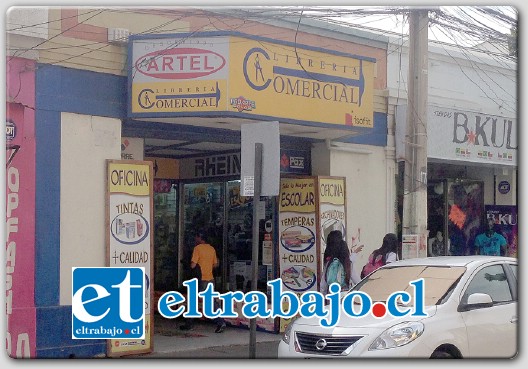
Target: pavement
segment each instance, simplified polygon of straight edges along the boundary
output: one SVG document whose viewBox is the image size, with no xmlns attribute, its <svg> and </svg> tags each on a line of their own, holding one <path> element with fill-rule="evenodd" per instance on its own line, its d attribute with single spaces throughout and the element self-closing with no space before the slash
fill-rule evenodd
<svg viewBox="0 0 528 369">
<path fill-rule="evenodd" d="M 178 328 L 184 321 L 180 319 L 166 319 L 156 314 L 154 323 L 153 346 L 153 352 L 148 354 L 127 356 L 127 358 L 143 358 L 147 359 L 166 358 L 180 358 L 184 359 L 211 358 L 249 359 L 250 332 L 249 328 L 227 326 L 223 333 L 214 333 L 216 326 L 212 321 L 203 320 L 197 321 L 192 331 L 183 331 Z M 260 331 L 256 331 L 256 359 L 266 359 L 277 358 L 277 349 L 282 335 Z"/>
</svg>

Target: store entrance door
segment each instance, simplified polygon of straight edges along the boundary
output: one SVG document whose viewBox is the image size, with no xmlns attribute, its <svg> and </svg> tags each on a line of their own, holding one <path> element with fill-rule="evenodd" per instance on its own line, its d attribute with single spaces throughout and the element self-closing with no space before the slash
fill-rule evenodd
<svg viewBox="0 0 528 369">
<path fill-rule="evenodd" d="M 471 255 L 475 253 L 474 244 L 475 238 L 481 229 L 485 213 L 483 193 L 484 189 L 483 182 L 474 180 L 449 179 L 441 181 L 428 183 L 428 228 L 430 232 L 430 237 L 428 241 L 428 256 L 457 255 Z"/>
<path fill-rule="evenodd" d="M 197 231 L 204 231 L 208 236 L 208 241 L 215 249 L 220 262 L 220 267 L 213 272 L 217 289 L 223 289 L 224 283 L 222 275 L 222 256 L 224 252 L 225 187 L 223 182 L 211 182 L 209 183 L 195 183 L 183 185 L 183 205 L 182 242 L 180 246 L 180 256 L 181 270 L 179 283 L 192 278 L 190 266 L 194 245 L 194 236 Z"/>
</svg>

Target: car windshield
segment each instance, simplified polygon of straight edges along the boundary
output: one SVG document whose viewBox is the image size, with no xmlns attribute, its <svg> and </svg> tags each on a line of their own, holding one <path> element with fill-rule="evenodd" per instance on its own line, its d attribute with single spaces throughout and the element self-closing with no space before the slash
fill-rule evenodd
<svg viewBox="0 0 528 369">
<path fill-rule="evenodd" d="M 379 269 L 356 285 L 351 291 L 360 291 L 369 295 L 373 302 L 378 301 L 386 301 L 389 295 L 395 292 L 403 291 L 408 292 L 412 297 L 414 294 L 414 287 L 408 283 L 421 278 L 424 278 L 424 302 L 426 306 L 437 304 L 440 299 L 445 295 L 465 271 L 466 267 L 428 266 L 418 265 L 420 266 L 411 266 L 391 267 Z M 410 301 L 408 305 L 413 305 L 415 301 Z"/>
</svg>

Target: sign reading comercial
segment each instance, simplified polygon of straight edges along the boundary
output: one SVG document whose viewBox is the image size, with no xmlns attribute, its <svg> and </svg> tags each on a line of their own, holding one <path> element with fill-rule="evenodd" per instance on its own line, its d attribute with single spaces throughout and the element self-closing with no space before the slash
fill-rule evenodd
<svg viewBox="0 0 528 369">
<path fill-rule="evenodd" d="M 129 115 L 136 117 L 168 116 L 224 112 L 231 116 L 257 117 L 268 117 L 297 123 L 308 122 L 367 128 L 373 128 L 373 96 L 375 59 L 254 36 L 222 32 L 190 35 L 186 34 L 163 38 L 132 37 L 129 81 L 131 97 Z"/>
<path fill-rule="evenodd" d="M 153 308 L 151 304 L 153 287 L 152 281 L 153 265 L 152 251 L 153 243 L 153 168 L 151 161 L 107 160 L 107 265 L 111 267 L 143 267 L 145 272 L 145 339 L 114 339 L 108 340 L 108 356 L 120 356 L 135 353 L 149 353 L 152 349 L 152 336 Z"/>
</svg>

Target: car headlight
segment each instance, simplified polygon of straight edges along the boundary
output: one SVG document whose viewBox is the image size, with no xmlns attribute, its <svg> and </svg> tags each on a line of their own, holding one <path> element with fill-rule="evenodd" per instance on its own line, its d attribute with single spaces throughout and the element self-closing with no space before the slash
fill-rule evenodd
<svg viewBox="0 0 528 369">
<path fill-rule="evenodd" d="M 424 330 L 424 325 L 420 322 L 402 322 L 404 323 L 397 324 L 386 330 L 370 345 L 369 350 L 379 350 L 397 347 L 405 345 L 420 337 Z"/>
<path fill-rule="evenodd" d="M 298 318 L 292 318 L 292 319 L 288 325 L 287 326 L 283 334 L 282 340 L 287 344 L 289 344 L 291 338 L 293 325 L 294 321 Z"/>
</svg>

